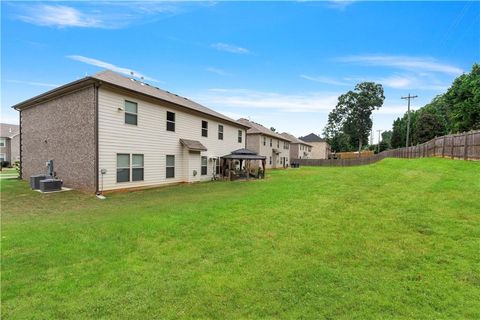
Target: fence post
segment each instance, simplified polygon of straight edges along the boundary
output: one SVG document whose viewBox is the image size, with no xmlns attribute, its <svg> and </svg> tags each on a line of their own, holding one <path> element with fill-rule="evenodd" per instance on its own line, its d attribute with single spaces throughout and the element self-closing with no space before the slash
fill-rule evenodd
<svg viewBox="0 0 480 320">
<path fill-rule="evenodd" d="M 454 159 L 454 149 L 455 143 L 454 145 L 455 141 L 455 136 L 452 136 L 451 139 L 451 159 Z"/>
<path fill-rule="evenodd" d="M 468 143 L 467 145 L 468 139 L 468 133 L 464 133 L 465 137 L 464 138 L 464 160 L 467 160 L 468 158 Z"/>
<path fill-rule="evenodd" d="M 444 136 L 443 139 L 442 154 L 442 159 L 445 155 L 445 150 L 446 140 L 446 136 Z"/>
</svg>

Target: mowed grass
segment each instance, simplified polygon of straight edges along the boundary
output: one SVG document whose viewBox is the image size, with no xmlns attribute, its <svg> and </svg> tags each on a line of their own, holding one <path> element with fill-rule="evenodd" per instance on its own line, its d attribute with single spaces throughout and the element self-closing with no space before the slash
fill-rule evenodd
<svg viewBox="0 0 480 320">
<path fill-rule="evenodd" d="M 343 168 L 323 167 L 268 171 L 266 181 L 236 182 L 216 182 L 169 187 L 135 192 L 110 194 L 105 201 L 75 191 L 45 195 L 30 191 L 26 182 L 2 180 L 2 271 L 2 319 L 67 319 L 104 318 L 153 319 L 197 318 L 234 319 L 243 318 L 380 319 L 480 319 L 480 163 L 431 158 L 413 160 L 389 159 L 367 166 Z"/>
</svg>

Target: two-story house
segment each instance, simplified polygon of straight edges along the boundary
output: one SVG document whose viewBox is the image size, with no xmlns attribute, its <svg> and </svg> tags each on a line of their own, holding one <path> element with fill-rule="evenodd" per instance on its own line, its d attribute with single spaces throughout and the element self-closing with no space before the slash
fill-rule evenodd
<svg viewBox="0 0 480 320">
<path fill-rule="evenodd" d="M 255 122 L 242 118 L 237 121 L 250 128 L 247 131 L 247 149 L 255 151 L 260 155 L 266 157 L 266 168 L 280 168 L 288 166 L 290 162 L 289 147 L 290 149 L 290 139 L 287 138 Z"/>
<path fill-rule="evenodd" d="M 310 134 L 303 137 L 299 137 L 300 140 L 305 142 L 311 145 L 312 147 L 311 154 L 311 158 L 314 159 L 328 159 L 330 152 L 331 154 L 331 150 L 330 146 L 326 140 L 313 133 Z"/>
<path fill-rule="evenodd" d="M 88 191 L 98 191 L 152 186 L 164 184 L 210 180 L 220 167 L 219 158 L 245 146 L 247 126 L 190 100 L 140 81 L 122 76 L 110 71 L 104 71 L 62 86 L 18 104 L 13 107 L 20 112 L 22 177 L 27 180 L 32 175 L 45 173 L 45 162 L 52 159 L 57 176 L 64 181 L 65 186 Z"/>
<path fill-rule="evenodd" d="M 288 133 L 285 132 L 281 134 L 281 135 L 290 140 L 290 159 L 294 160 L 295 159 L 310 159 L 312 154 L 312 145 L 299 139 L 292 135 Z"/>
<path fill-rule="evenodd" d="M 14 124 L 0 123 L 0 162 L 4 165 L 9 164 L 7 165 L 11 166 L 15 163 L 14 162 L 19 160 L 19 126 Z"/>
</svg>

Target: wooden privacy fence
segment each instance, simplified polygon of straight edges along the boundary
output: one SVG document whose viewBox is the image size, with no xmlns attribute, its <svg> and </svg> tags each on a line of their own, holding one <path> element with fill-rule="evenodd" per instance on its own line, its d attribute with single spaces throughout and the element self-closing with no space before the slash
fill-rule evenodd
<svg viewBox="0 0 480 320">
<path fill-rule="evenodd" d="M 353 166 L 373 163 L 388 157 L 401 158 L 441 157 L 466 160 L 480 160 L 480 130 L 476 130 L 459 134 L 455 134 L 438 137 L 419 145 L 391 150 L 387 150 L 373 156 L 364 158 L 346 159 L 298 159 L 292 160 L 292 163 L 298 163 L 305 166 Z"/>
</svg>

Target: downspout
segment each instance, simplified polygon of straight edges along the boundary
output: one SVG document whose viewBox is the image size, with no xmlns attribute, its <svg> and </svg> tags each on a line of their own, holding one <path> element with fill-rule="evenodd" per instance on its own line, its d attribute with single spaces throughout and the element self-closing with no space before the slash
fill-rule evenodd
<svg viewBox="0 0 480 320">
<path fill-rule="evenodd" d="M 95 142 L 95 194 L 99 194 L 99 142 L 98 131 L 99 123 L 98 118 L 99 114 L 98 99 L 98 88 L 100 87 L 100 83 L 96 82 L 94 85 L 94 96 L 95 102 L 94 100 L 95 118 L 94 130 Z"/>
<path fill-rule="evenodd" d="M 19 144 L 20 150 L 19 149 L 20 163 L 19 178 L 22 179 L 23 179 L 23 168 L 22 149 L 22 113 L 20 109 L 19 114 L 19 124 L 20 122 L 19 131 L 20 136 L 19 140 Z"/>
</svg>

